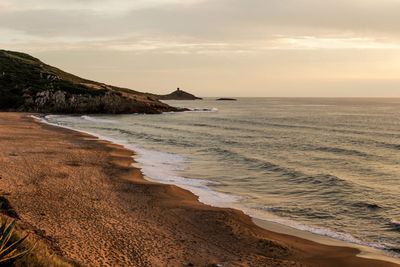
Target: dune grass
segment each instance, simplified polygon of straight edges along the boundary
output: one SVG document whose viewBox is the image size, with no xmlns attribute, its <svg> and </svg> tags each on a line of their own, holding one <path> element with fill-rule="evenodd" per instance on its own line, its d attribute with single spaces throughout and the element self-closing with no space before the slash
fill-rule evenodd
<svg viewBox="0 0 400 267">
<path fill-rule="evenodd" d="M 14 219 L 13 221 L 7 219 L 6 216 L 0 216 L 0 267 L 6 266 L 25 267 L 46 267 L 50 266 L 59 267 L 72 267 L 81 266 L 77 263 L 71 262 L 51 252 L 43 242 L 32 236 L 29 236 L 21 230 L 16 229 L 17 223 Z"/>
<path fill-rule="evenodd" d="M 5 266 L 13 264 L 19 259 L 22 258 L 29 253 L 31 249 L 23 250 L 21 249 L 23 242 L 27 239 L 27 235 L 21 238 L 18 238 L 13 235 L 16 224 L 16 221 L 14 220 L 9 223 L 6 219 L 5 221 L 0 222 L 0 266 Z"/>
</svg>

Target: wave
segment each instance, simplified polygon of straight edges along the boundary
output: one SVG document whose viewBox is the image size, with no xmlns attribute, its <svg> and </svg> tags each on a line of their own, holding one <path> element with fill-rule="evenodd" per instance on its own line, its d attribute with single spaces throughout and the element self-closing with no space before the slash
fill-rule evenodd
<svg viewBox="0 0 400 267">
<path fill-rule="evenodd" d="M 314 150 L 333 153 L 345 155 L 357 156 L 366 158 L 370 156 L 369 154 L 356 150 L 340 148 L 338 147 L 315 147 Z"/>
<path fill-rule="evenodd" d="M 151 180 L 167 184 L 172 184 L 188 190 L 198 196 L 200 201 L 213 206 L 224 207 L 232 206 L 231 204 L 238 201 L 239 197 L 219 192 L 213 190 L 208 186 L 213 184 L 212 182 L 199 179 L 193 179 L 181 176 L 179 173 L 185 170 L 186 167 L 190 160 L 189 159 L 176 154 L 168 153 L 145 149 L 134 145 L 126 145 L 126 147 L 134 151 L 137 155 L 134 160 L 139 163 L 141 169 L 144 175 Z"/>
<path fill-rule="evenodd" d="M 377 204 L 373 203 L 365 202 L 357 202 L 352 204 L 353 207 L 367 209 L 373 211 L 381 210 L 383 208 Z"/>
<path fill-rule="evenodd" d="M 386 224 L 387 228 L 391 231 L 400 232 L 400 221 L 392 220 Z"/>
<path fill-rule="evenodd" d="M 102 119 L 94 117 L 88 116 L 89 115 L 84 115 L 84 116 L 79 117 L 83 119 L 91 122 L 105 124 L 103 123 L 110 124 L 116 124 L 117 122 L 117 121 L 106 119 Z"/>
<path fill-rule="evenodd" d="M 31 117 L 38 118 L 42 118 L 44 117 L 46 119 L 56 119 L 61 117 L 63 115 L 48 115 L 44 116 L 33 116 Z"/>
<path fill-rule="evenodd" d="M 113 129 L 111 130 L 116 131 L 126 136 L 132 136 L 139 139 L 149 141 L 153 143 L 165 145 L 165 144 L 173 146 L 186 147 L 186 148 L 191 147 L 195 147 L 197 144 L 192 141 L 186 141 L 186 139 L 182 139 L 176 138 L 173 136 L 169 137 L 152 135 L 148 135 L 144 133 L 139 132 L 139 133 L 121 129 Z"/>
<path fill-rule="evenodd" d="M 219 111 L 218 108 L 186 108 L 187 110 L 182 113 L 204 113 L 217 112 Z M 183 112 L 170 111 L 172 112 L 163 112 L 163 114 L 180 114 Z"/>
<path fill-rule="evenodd" d="M 390 149 L 399 150 L 400 150 L 400 144 L 396 144 L 390 143 L 381 142 L 380 144 L 379 142 L 379 146 Z"/>
<path fill-rule="evenodd" d="M 370 247 L 381 250 L 387 250 L 390 248 L 384 245 L 370 242 L 365 242 L 357 238 L 350 234 L 332 230 L 328 228 L 317 226 L 313 226 L 296 221 L 276 215 L 270 211 L 274 209 L 270 207 L 252 207 L 249 209 L 245 210 L 245 213 L 255 218 L 268 221 L 273 222 L 290 227 L 296 229 L 308 232 L 322 236 L 324 236 L 343 241 L 351 243 Z"/>
<path fill-rule="evenodd" d="M 264 120 L 237 119 L 234 118 L 214 118 L 214 121 L 224 123 L 240 125 L 248 125 L 254 127 L 255 125 L 263 127 L 264 130 L 267 125 L 273 128 L 282 129 L 293 131 L 307 131 L 308 133 L 319 134 L 330 134 L 335 133 L 349 135 L 356 135 L 357 137 L 364 136 L 379 136 L 391 138 L 400 138 L 400 134 L 395 132 L 388 132 L 365 130 L 353 128 L 341 128 L 334 125 L 325 125 L 317 126 L 318 124 L 313 125 L 309 124 L 305 124 L 306 122 L 294 122 L 282 120 L 277 122 Z"/>
<path fill-rule="evenodd" d="M 219 207 L 235 207 L 243 211 L 250 216 L 255 218 L 264 219 L 301 230 L 343 241 L 370 247 L 382 250 L 389 251 L 395 255 L 400 252 L 396 248 L 380 244 L 363 241 L 347 233 L 340 232 L 322 227 L 308 225 L 282 217 L 274 215 L 270 212 L 284 212 L 278 208 L 262 208 L 264 211 L 262 215 L 253 212 L 254 208 L 240 204 L 240 197 L 229 194 L 221 193 L 210 188 L 213 184 L 208 181 L 197 179 L 191 179 L 177 174 L 185 170 L 186 166 L 190 163 L 190 159 L 174 154 L 148 150 L 132 145 L 126 146 L 137 153 L 136 161 L 140 164 L 143 174 L 152 180 L 163 183 L 176 185 L 192 192 L 199 197 L 200 201 L 206 204 Z M 328 212 L 319 211 L 308 208 L 299 208 L 296 210 L 291 210 L 291 214 L 297 214 L 301 216 L 307 215 L 310 219 L 327 220 L 331 220 L 334 216 Z M 335 184 L 341 186 L 345 181 L 333 175 L 321 175 L 317 176 L 322 180 L 320 182 L 328 185 Z M 379 205 L 361 202 L 357 205 L 373 210 L 382 208 Z M 267 164 L 269 168 L 277 170 L 286 169 L 274 164 Z M 400 222 L 392 221 L 392 227 L 395 227 L 396 231 L 400 231 Z M 315 182 L 315 177 L 308 178 Z"/>
<path fill-rule="evenodd" d="M 331 191 L 344 191 L 353 188 L 352 183 L 334 175 L 321 173 L 319 174 L 308 174 L 302 171 L 298 170 L 260 159 L 246 156 L 228 149 L 223 149 L 215 147 L 210 149 L 205 149 L 204 152 L 209 152 L 211 151 L 218 154 L 222 159 L 243 164 L 245 168 L 255 170 L 261 171 L 268 175 L 275 175 L 286 178 L 286 181 L 295 184 L 308 184 L 313 186 L 318 185 L 324 189 Z"/>
<path fill-rule="evenodd" d="M 218 112 L 218 108 L 189 108 L 189 111 L 185 111 L 188 112 Z"/>
<path fill-rule="evenodd" d="M 266 211 L 270 211 L 276 214 L 282 214 L 280 215 L 288 214 L 302 216 L 300 217 L 306 216 L 307 218 L 316 219 L 332 219 L 336 217 L 330 213 L 332 212 L 317 210 L 312 208 L 304 207 L 287 208 L 283 207 L 266 207 L 265 209 Z"/>
<path fill-rule="evenodd" d="M 189 161 L 189 159 L 176 154 L 168 153 L 145 149 L 135 145 L 128 143 L 124 140 L 104 136 L 94 132 L 79 130 L 71 127 L 50 122 L 44 118 L 33 116 L 31 117 L 38 120 L 42 123 L 67 129 L 89 134 L 103 140 L 118 144 L 135 153 L 135 160 L 145 177 L 149 180 L 161 183 L 175 185 L 190 191 L 199 197 L 199 201 L 212 206 L 219 207 L 231 207 L 233 203 L 237 202 L 240 198 L 240 197 L 215 191 L 209 187 L 213 182 L 199 179 L 192 179 L 181 176 L 178 173 L 184 170 Z"/>
<path fill-rule="evenodd" d="M 249 136 L 248 133 L 259 133 L 265 135 L 262 137 L 267 138 L 272 138 L 272 136 L 267 136 L 265 132 L 265 130 L 260 129 L 256 129 L 248 127 L 247 126 L 244 133 L 243 131 L 243 127 L 235 127 L 222 124 L 211 124 L 210 122 L 206 123 L 200 123 L 194 122 L 196 123 L 189 123 L 186 125 L 197 127 L 212 128 L 221 130 L 225 130 L 234 131 L 235 133 L 235 137 L 237 138 L 242 137 L 240 138 L 247 139 L 255 137 L 253 136 Z"/>
</svg>

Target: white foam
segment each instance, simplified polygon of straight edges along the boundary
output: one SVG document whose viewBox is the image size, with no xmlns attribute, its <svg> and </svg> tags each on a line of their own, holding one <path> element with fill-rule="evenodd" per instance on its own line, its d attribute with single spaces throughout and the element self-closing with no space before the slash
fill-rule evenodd
<svg viewBox="0 0 400 267">
<path fill-rule="evenodd" d="M 144 175 L 148 180 L 166 184 L 172 184 L 190 191 L 199 197 L 199 201 L 212 206 L 224 207 L 231 206 L 231 203 L 236 202 L 239 198 L 231 195 L 222 193 L 212 190 L 209 186 L 212 182 L 199 179 L 194 179 L 183 177 L 178 174 L 186 169 L 190 161 L 189 159 L 180 155 L 169 153 L 145 149 L 132 144 L 125 144 L 125 147 L 133 151 L 138 155 L 134 158 Z M 116 141 L 121 144 L 121 142 Z"/>
<path fill-rule="evenodd" d="M 82 118 L 82 119 L 96 123 L 100 123 L 105 124 L 103 123 L 109 124 L 113 124 L 117 123 L 117 122 L 113 120 L 103 119 L 93 117 L 85 115 L 84 115 L 80 117 Z"/>
<path fill-rule="evenodd" d="M 214 108 L 216 107 L 212 108 L 189 108 L 189 111 L 185 111 L 188 112 L 218 112 L 218 108 Z"/>
<path fill-rule="evenodd" d="M 61 115 L 46 115 L 45 118 L 48 119 L 55 119 L 61 117 Z M 36 116 L 31 116 L 34 117 Z"/>
<path fill-rule="evenodd" d="M 185 111 L 184 110 L 183 113 L 211 113 L 212 113 L 220 111 L 217 109 L 219 108 L 185 108 L 189 110 Z M 180 113 L 179 114 L 183 112 L 182 111 L 172 111 L 168 112 L 163 112 L 163 114 L 173 114 L 178 113 Z"/>
<path fill-rule="evenodd" d="M 370 247 L 381 250 L 388 249 L 385 245 L 378 244 L 365 242 L 347 233 L 338 232 L 327 228 L 322 227 L 312 226 L 306 225 L 302 223 L 288 219 L 280 217 L 269 212 L 264 209 L 245 207 L 240 208 L 248 215 L 255 218 L 276 223 L 293 228 L 299 230 L 308 232 L 322 236 L 324 236 L 354 244 Z"/>
</svg>

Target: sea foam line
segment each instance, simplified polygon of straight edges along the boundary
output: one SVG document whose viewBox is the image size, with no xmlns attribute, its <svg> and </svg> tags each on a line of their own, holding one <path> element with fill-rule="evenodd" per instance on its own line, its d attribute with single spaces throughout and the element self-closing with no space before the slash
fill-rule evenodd
<svg viewBox="0 0 400 267">
<path fill-rule="evenodd" d="M 219 111 L 218 108 L 212 107 L 214 108 L 186 108 L 189 109 L 183 112 L 184 113 L 214 113 Z M 181 111 L 175 112 L 177 111 L 173 111 L 169 112 L 165 112 L 162 114 L 171 114 L 182 113 Z"/>
<path fill-rule="evenodd" d="M 206 180 L 185 178 L 178 175 L 177 172 L 184 170 L 185 166 L 188 162 L 188 159 L 179 155 L 145 149 L 122 140 L 109 137 L 96 133 L 82 130 L 56 123 L 49 122 L 46 118 L 55 119 L 60 116 L 54 115 L 49 115 L 43 118 L 31 115 L 31 117 L 45 124 L 79 132 L 88 134 L 103 140 L 122 146 L 126 149 L 134 152 L 136 155 L 133 159 L 139 164 L 136 167 L 140 168 L 146 180 L 167 184 L 175 185 L 191 192 L 199 198 L 199 201 L 205 204 L 217 207 L 230 207 L 236 202 L 241 198 L 233 195 L 223 193 L 213 190 L 207 185 L 212 183 Z"/>
<path fill-rule="evenodd" d="M 101 123 L 112 124 L 116 124 L 117 122 L 117 121 L 105 119 L 95 118 L 90 116 L 84 115 L 80 117 L 82 118 L 82 119 L 96 123 Z"/>
</svg>

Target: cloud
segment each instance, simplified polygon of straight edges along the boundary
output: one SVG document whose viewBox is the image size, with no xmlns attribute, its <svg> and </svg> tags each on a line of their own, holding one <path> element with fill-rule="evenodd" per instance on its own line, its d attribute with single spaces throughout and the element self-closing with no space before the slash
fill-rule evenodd
<svg viewBox="0 0 400 267">
<path fill-rule="evenodd" d="M 200 95 L 210 95 L 223 92 L 227 95 L 249 95 L 267 95 L 265 87 L 276 92 L 269 95 L 302 95 L 305 91 L 310 95 L 335 95 L 335 86 L 349 90 L 354 85 L 358 92 L 367 87 L 377 95 L 383 90 L 379 83 L 385 79 L 392 89 L 400 83 L 397 79 L 400 59 L 400 15 L 400 1 L 394 0 L 161 0 L 0 0 L 0 47 L 12 50 L 19 50 L 31 53 L 47 62 L 88 78 L 134 88 L 173 88 L 179 83 L 194 89 Z M 330 93 L 316 94 L 319 87 L 326 88 Z M 215 91 L 216 87 L 226 91 Z M 366 80 L 375 82 L 359 82 Z"/>
<path fill-rule="evenodd" d="M 399 36 L 400 17 L 397 12 L 400 8 L 400 2 L 393 0 L 338 0 L 332 1 L 310 0 L 211 0 L 206 1 L 192 0 L 140 0 L 132 1 L 122 0 L 117 2 L 109 0 L 14 0 L 3 5 L 10 7 L 0 10 L 0 27 L 22 31 L 28 34 L 48 36 L 64 35 L 69 36 L 113 36 L 133 33 L 151 35 L 180 36 L 214 39 L 262 39 L 266 36 L 277 34 L 294 35 L 338 35 L 342 34 L 365 35 L 389 35 Z"/>
<path fill-rule="evenodd" d="M 75 10 L 80 10 L 95 11 L 107 13 L 118 12 L 122 12 L 127 10 L 138 9 L 149 7 L 166 5 L 171 4 L 189 5 L 203 0 L 132 0 L 121 0 L 117 1 L 111 0 L 43 0 L 2 0 L 1 6 L 4 10 L 21 11 L 44 10 L 62 10 L 66 11 Z"/>
<path fill-rule="evenodd" d="M 307 36 L 300 36 L 298 37 L 287 37 L 277 38 L 276 41 L 275 49 L 294 49 L 301 50 L 332 49 L 336 50 L 351 49 L 382 49 L 386 50 L 389 49 L 400 50 L 400 43 L 392 42 L 385 40 L 374 39 L 368 38 L 342 38 L 338 37 L 334 38 Z"/>
<path fill-rule="evenodd" d="M 109 0 L 2 0 L 0 14 L 0 44 L 4 47 L 12 46 L 23 50 L 66 49 L 90 49 L 145 52 L 186 53 L 245 53 L 275 49 L 397 49 L 400 42 L 400 31 L 397 26 L 400 22 L 397 12 L 400 8 L 400 2 L 393 0 L 338 0 L 332 1 L 310 0 L 184 0 L 121 0 L 117 2 Z"/>
</svg>

